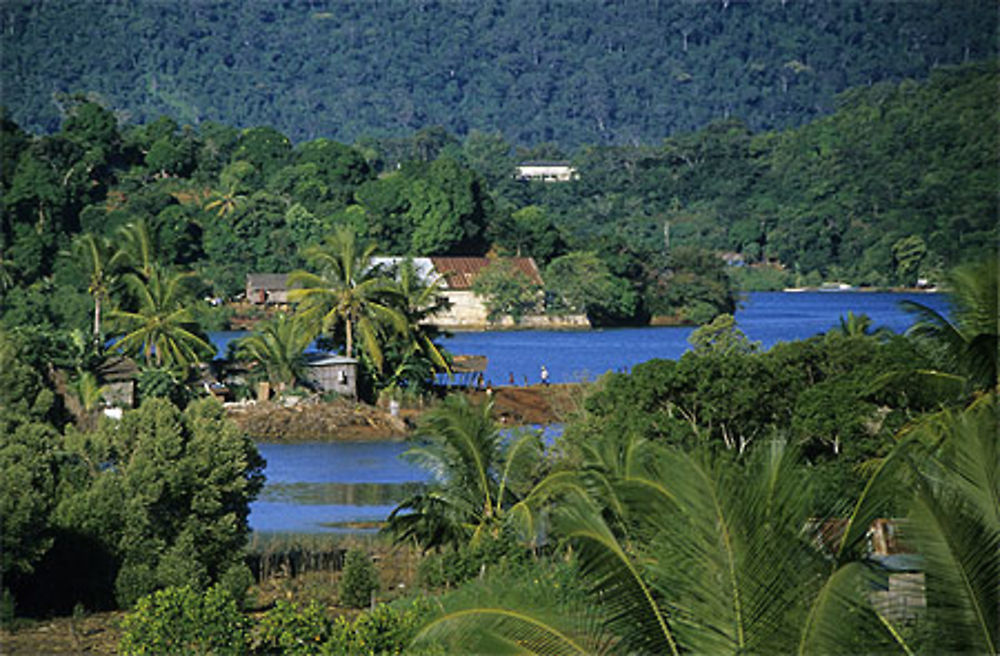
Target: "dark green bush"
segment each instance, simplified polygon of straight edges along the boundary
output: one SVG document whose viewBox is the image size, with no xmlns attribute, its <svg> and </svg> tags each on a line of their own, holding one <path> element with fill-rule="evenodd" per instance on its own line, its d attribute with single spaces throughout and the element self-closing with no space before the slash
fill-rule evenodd
<svg viewBox="0 0 1000 656">
<path fill-rule="evenodd" d="M 343 572 L 340 584 L 340 599 L 343 604 L 357 608 L 362 608 L 369 605 L 373 594 L 379 587 L 377 572 L 368 554 L 358 549 L 351 549 L 346 553 Z"/>
</svg>

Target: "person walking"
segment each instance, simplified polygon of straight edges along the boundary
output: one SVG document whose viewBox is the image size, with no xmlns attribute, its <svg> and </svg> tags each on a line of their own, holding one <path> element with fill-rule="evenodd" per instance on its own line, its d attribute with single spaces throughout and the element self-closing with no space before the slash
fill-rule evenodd
<svg viewBox="0 0 1000 656">
<path fill-rule="evenodd" d="M 540 374 L 541 382 L 546 387 L 549 383 L 549 373 L 545 365 L 542 365 Z"/>
</svg>

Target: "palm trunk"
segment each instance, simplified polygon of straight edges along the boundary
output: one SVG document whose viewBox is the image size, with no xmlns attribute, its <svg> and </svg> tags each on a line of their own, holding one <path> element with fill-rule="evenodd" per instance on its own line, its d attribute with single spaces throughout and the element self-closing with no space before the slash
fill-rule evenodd
<svg viewBox="0 0 1000 656">
<path fill-rule="evenodd" d="M 101 300 L 99 295 L 95 295 L 94 302 L 93 338 L 95 345 L 99 345 L 100 339 L 101 304 Z"/>
<path fill-rule="evenodd" d="M 346 357 L 353 357 L 353 348 L 352 321 L 350 317 L 348 317 L 345 323 L 346 343 Z"/>
</svg>

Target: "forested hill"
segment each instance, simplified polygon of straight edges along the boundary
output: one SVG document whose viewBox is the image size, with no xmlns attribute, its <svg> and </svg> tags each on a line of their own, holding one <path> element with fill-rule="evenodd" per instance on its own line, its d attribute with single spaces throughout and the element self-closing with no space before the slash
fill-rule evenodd
<svg viewBox="0 0 1000 656">
<path fill-rule="evenodd" d="M 148 123 L 165 114 L 195 126 L 207 119 L 235 126 L 271 125 L 298 142 L 322 136 L 350 143 L 363 135 L 402 135 L 435 124 L 462 136 L 472 129 L 502 133 L 507 141 L 525 146 L 550 141 L 563 145 L 653 143 L 668 135 L 699 129 L 714 119 L 743 118 L 754 131 L 800 125 L 833 110 L 835 94 L 849 87 L 908 77 L 923 78 L 936 66 L 996 57 L 997 9 L 993 2 L 958 0 L 896 2 L 861 0 L 738 0 L 601 3 L 585 0 L 546 2 L 442 2 L 403 0 L 392 2 L 185 2 L 65 0 L 5 0 L 0 11 L 2 101 L 20 126 L 34 132 L 55 132 L 60 127 L 60 92 L 95 92 L 133 123 Z"/>
</svg>

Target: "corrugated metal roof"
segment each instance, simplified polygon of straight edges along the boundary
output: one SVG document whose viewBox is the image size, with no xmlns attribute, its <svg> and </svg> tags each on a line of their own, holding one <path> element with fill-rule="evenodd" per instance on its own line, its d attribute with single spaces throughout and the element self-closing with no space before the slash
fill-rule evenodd
<svg viewBox="0 0 1000 656">
<path fill-rule="evenodd" d="M 510 263 L 533 283 L 540 286 L 544 284 L 533 258 L 441 257 L 432 257 L 431 260 L 436 271 L 445 277 L 447 288 L 454 290 L 471 289 L 475 277 L 491 264 L 497 261 L 505 261 Z"/>
<path fill-rule="evenodd" d="M 337 354 L 327 353 L 316 353 L 307 355 L 306 360 L 307 366 L 325 366 L 351 364 L 356 365 L 359 360 Z"/>
<path fill-rule="evenodd" d="M 249 288 L 254 289 L 277 290 L 283 290 L 287 288 L 287 274 L 281 273 L 247 273 L 247 284 Z"/>
</svg>

